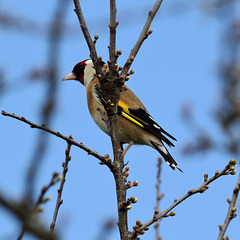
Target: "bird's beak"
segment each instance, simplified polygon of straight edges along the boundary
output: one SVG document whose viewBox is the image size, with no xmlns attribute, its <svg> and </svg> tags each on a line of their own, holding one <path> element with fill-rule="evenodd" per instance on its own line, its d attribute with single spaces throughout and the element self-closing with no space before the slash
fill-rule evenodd
<svg viewBox="0 0 240 240">
<path fill-rule="evenodd" d="M 64 77 L 61 81 L 72 80 L 77 80 L 76 75 L 72 72 L 70 73 Z"/>
</svg>

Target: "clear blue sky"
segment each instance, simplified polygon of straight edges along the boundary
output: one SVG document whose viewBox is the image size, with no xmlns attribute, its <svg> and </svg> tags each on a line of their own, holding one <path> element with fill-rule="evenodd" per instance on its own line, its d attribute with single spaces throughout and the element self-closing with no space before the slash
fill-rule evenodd
<svg viewBox="0 0 240 240">
<path fill-rule="evenodd" d="M 217 74 L 218 59 L 220 55 L 221 27 L 218 21 L 203 14 L 195 4 L 188 1 L 179 1 L 184 7 L 177 12 L 172 1 L 164 1 L 151 28 L 154 32 L 144 43 L 132 67 L 135 71 L 127 85 L 137 94 L 151 114 L 160 125 L 178 139 L 176 147 L 170 151 L 184 172 L 173 171 L 163 163 L 161 191 L 166 195 L 161 202 L 161 210 L 167 208 L 175 198 L 181 198 L 188 190 L 198 187 L 202 182 L 205 171 L 211 176 L 217 170 L 222 170 L 229 160 L 237 157 L 214 151 L 208 154 L 200 154 L 186 157 L 182 153 L 182 149 L 187 143 L 195 140 L 192 128 L 180 118 L 181 107 L 186 104 L 193 108 L 194 119 L 202 126 L 207 133 L 217 139 L 223 137 L 213 118 L 213 113 L 219 103 L 220 95 Z M 31 82 L 25 77 L 25 71 L 31 68 L 42 67 L 46 64 L 48 45 L 45 29 L 50 23 L 57 1 L 10 1 L 2 0 L 1 11 L 31 20 L 44 26 L 42 31 L 24 32 L 0 28 L 1 55 L 0 66 L 4 69 L 7 82 L 7 90 L 0 100 L 1 109 L 24 117 L 39 124 L 40 110 L 45 87 L 41 81 Z M 72 157 L 63 194 L 63 205 L 61 206 L 56 228 L 64 240 L 82 239 L 95 240 L 105 220 L 116 217 L 116 200 L 113 176 L 105 166 L 99 166 L 98 161 L 76 147 L 72 147 L 71 153 Z M 112 154 L 110 138 L 98 129 L 88 112 L 84 87 L 76 82 L 61 82 L 60 79 L 70 72 L 76 63 L 89 57 L 89 51 L 81 33 L 71 0 L 66 11 L 66 28 L 61 47 L 57 104 L 51 128 L 66 135 L 72 134 L 75 139 L 103 155 L 107 153 Z M 176 216 L 162 220 L 160 231 L 163 239 L 184 239 L 189 240 L 216 239 L 219 231 L 218 225 L 223 224 L 228 206 L 226 199 L 231 196 L 237 176 L 226 176 L 212 184 L 206 193 L 192 197 L 176 208 Z M 0 116 L 1 161 L 0 190 L 18 201 L 25 190 L 24 177 L 37 137 L 38 130 L 30 128 L 23 122 Z M 134 205 L 129 213 L 129 228 L 131 229 L 137 219 L 146 222 L 152 217 L 156 198 L 155 190 L 158 152 L 148 147 L 134 147 L 125 155 L 130 167 L 129 181 L 139 180 L 139 187 L 128 190 L 128 196 L 138 197 L 138 203 Z M 119 24 L 117 35 L 117 48 L 122 50 L 123 54 L 119 59 L 119 66 L 124 63 L 140 32 L 150 9 L 155 1 L 134 1 L 118 1 L 118 16 Z M 108 1 L 89 1 L 81 3 L 92 36 L 99 34 L 97 50 L 104 60 L 108 60 Z M 50 135 L 50 141 L 47 153 L 37 181 L 36 192 L 40 192 L 41 185 L 48 183 L 54 171 L 62 172 L 61 164 L 64 160 L 65 142 Z M 0 239 L 16 239 L 20 229 L 18 223 L 4 210 L 0 208 Z M 52 200 L 44 206 L 45 210 L 42 215 L 45 224 L 50 225 L 55 203 L 57 185 L 47 193 L 52 196 Z M 240 222 L 239 217 L 232 221 L 227 233 L 231 240 L 239 239 L 238 229 Z M 154 239 L 154 228 L 150 226 L 150 230 L 140 239 Z M 119 239 L 118 227 L 107 239 Z M 30 236 L 23 239 L 32 239 Z"/>
</svg>

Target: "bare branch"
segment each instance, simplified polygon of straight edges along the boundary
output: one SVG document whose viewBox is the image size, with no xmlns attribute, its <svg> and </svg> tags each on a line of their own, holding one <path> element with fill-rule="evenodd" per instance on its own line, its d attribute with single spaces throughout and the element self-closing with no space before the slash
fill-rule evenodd
<svg viewBox="0 0 240 240">
<path fill-rule="evenodd" d="M 94 42 L 92 40 L 85 21 L 79 0 L 73 0 L 74 2 L 75 8 L 74 12 L 75 11 L 79 20 L 81 29 L 84 35 L 86 42 L 87 42 L 90 53 L 90 56 L 93 61 L 96 71 L 97 74 L 99 74 L 103 75 L 102 69 L 99 60 L 98 62 L 98 58 Z"/>
<path fill-rule="evenodd" d="M 66 181 L 66 176 L 68 169 L 68 164 L 71 159 L 70 152 L 71 147 L 71 143 L 68 142 L 68 144 L 67 148 L 65 152 L 65 162 L 61 165 L 63 166 L 63 170 L 62 177 L 59 189 L 58 188 L 58 193 L 57 200 L 54 213 L 52 222 L 50 226 L 50 232 L 53 233 L 54 231 L 55 226 L 57 217 L 59 210 L 60 206 L 63 202 L 63 200 L 61 198 L 65 181 Z M 70 134 L 69 138 L 72 138 Z"/>
<path fill-rule="evenodd" d="M 64 135 L 63 135 L 59 132 L 53 131 L 52 129 L 48 128 L 44 125 L 39 125 L 32 122 L 23 117 L 17 116 L 18 115 L 8 113 L 4 111 L 2 111 L 2 115 L 11 117 L 26 123 L 32 128 L 35 128 L 40 129 L 56 136 L 66 141 L 72 145 L 74 145 L 82 149 L 88 153 L 88 154 L 93 156 L 100 160 L 112 170 L 113 166 L 111 161 L 107 158 L 101 155 L 87 147 L 82 143 L 80 143 L 76 142 L 73 138 L 70 138 Z"/>
<path fill-rule="evenodd" d="M 161 175 L 162 163 L 162 159 L 160 156 L 158 159 L 157 169 L 158 169 L 157 173 L 157 177 L 156 192 L 156 205 L 155 210 L 160 209 L 160 201 L 163 197 L 163 194 L 160 194 Z M 155 239 L 158 240 L 159 240 L 160 236 L 159 235 L 159 229 L 160 221 L 159 221 L 155 224 L 154 229 L 155 227 Z"/>
<path fill-rule="evenodd" d="M 137 54 L 143 42 L 152 32 L 151 29 L 149 32 L 149 29 L 154 18 L 161 5 L 163 1 L 164 0 L 157 0 L 154 6 L 150 12 L 149 11 L 148 17 L 146 21 L 142 31 L 134 47 L 131 51 L 129 56 L 125 64 L 121 73 L 121 74 L 124 78 L 127 76 L 127 72 L 128 72 L 131 66 L 133 61 Z"/>
<path fill-rule="evenodd" d="M 235 215 L 236 210 L 235 205 L 236 205 L 236 201 L 238 197 L 240 186 L 240 172 L 239 174 L 235 188 L 234 188 L 231 201 L 227 201 L 229 202 L 229 206 L 226 218 L 225 219 L 223 226 L 219 225 L 220 231 L 217 240 L 223 240 L 224 235 L 231 220 L 236 217 L 236 213 Z"/>
<path fill-rule="evenodd" d="M 158 214 L 154 214 L 153 219 L 144 224 L 142 224 L 142 226 L 135 230 L 131 233 L 131 239 L 136 239 L 136 238 L 138 235 L 138 233 L 144 230 L 149 226 L 156 222 L 162 218 L 168 216 L 174 216 L 175 214 L 174 212 L 169 214 L 168 213 L 178 205 L 185 200 L 191 196 L 197 193 L 202 193 L 206 191 L 209 187 L 209 184 L 217 179 L 222 176 L 230 174 L 235 174 L 236 169 L 231 169 L 232 163 L 231 165 L 231 160 L 228 165 L 219 173 L 220 172 L 216 171 L 214 176 L 208 180 L 207 179 L 207 174 L 204 175 L 204 183 L 201 185 L 196 189 L 189 190 L 188 193 L 181 198 L 179 200 L 175 199 L 173 204 L 163 211 Z"/>
<path fill-rule="evenodd" d="M 112 69 L 113 71 L 113 67 L 116 62 L 116 28 L 118 24 L 118 21 L 116 21 L 116 11 L 117 13 L 116 5 L 116 1 L 114 0 L 110 0 L 110 22 L 109 26 L 110 30 L 110 39 L 109 52 L 110 68 L 110 75 L 112 74 L 111 71 Z"/>
</svg>

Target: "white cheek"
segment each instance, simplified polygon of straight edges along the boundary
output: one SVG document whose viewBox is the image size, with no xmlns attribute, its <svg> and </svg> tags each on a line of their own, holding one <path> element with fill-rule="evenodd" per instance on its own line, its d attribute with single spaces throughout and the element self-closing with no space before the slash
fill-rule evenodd
<svg viewBox="0 0 240 240">
<path fill-rule="evenodd" d="M 87 88 L 90 83 L 94 77 L 94 73 L 90 73 L 86 72 L 84 75 L 84 86 Z"/>
</svg>

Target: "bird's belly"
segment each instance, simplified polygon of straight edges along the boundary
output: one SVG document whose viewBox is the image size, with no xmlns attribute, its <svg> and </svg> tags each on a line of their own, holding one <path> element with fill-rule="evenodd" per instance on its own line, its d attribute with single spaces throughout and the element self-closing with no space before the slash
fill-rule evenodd
<svg viewBox="0 0 240 240">
<path fill-rule="evenodd" d="M 98 112 L 94 114 L 91 114 L 94 121 L 100 129 L 104 132 L 109 135 L 109 131 L 107 126 L 104 120 L 103 121 L 103 116 L 101 116 L 100 112 L 96 111 Z M 105 113 L 104 116 L 105 114 L 105 119 L 107 119 L 107 117 Z"/>
<path fill-rule="evenodd" d="M 132 123 L 128 120 L 120 116 L 118 116 L 119 138 L 120 142 L 124 143 L 128 143 L 133 142 L 134 144 L 143 145 L 150 145 L 148 141 L 142 136 L 147 135 L 149 134 L 136 125 Z M 101 108 L 101 113 L 98 111 L 94 112 L 90 112 L 94 121 L 101 130 L 110 136 L 108 128 L 105 122 L 108 118 L 106 112 L 102 109 Z M 104 112 L 105 120 L 103 120 L 103 119 L 103 114 Z M 128 127 L 125 127 L 127 123 Z"/>
</svg>

